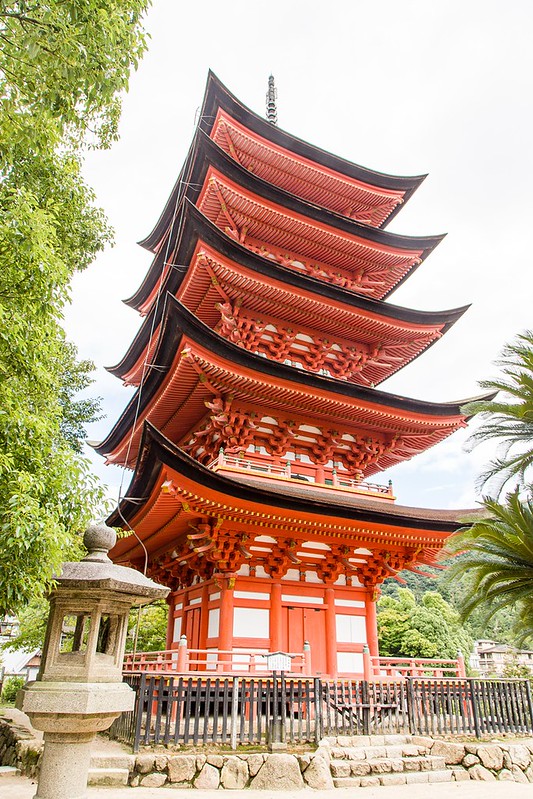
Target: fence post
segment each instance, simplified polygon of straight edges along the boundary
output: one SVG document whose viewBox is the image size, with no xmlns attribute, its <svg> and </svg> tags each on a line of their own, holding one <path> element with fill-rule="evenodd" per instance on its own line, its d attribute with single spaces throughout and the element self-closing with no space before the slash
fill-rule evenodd
<svg viewBox="0 0 533 799">
<path fill-rule="evenodd" d="M 457 655 L 457 677 L 461 679 L 466 679 L 466 673 L 465 662 L 464 657 L 461 650 L 458 650 Z"/>
<path fill-rule="evenodd" d="M 475 680 L 471 678 L 467 680 L 470 688 L 471 701 L 472 705 L 472 715 L 473 719 L 476 738 L 480 738 L 481 736 L 477 703 L 477 698 L 475 690 Z"/>
<path fill-rule="evenodd" d="M 232 750 L 236 750 L 237 746 L 237 732 L 238 710 L 238 695 L 239 691 L 238 682 L 238 678 L 234 676 L 233 681 L 232 701 L 231 710 L 231 719 L 230 742 Z"/>
<path fill-rule="evenodd" d="M 178 652 L 177 663 L 176 668 L 178 673 L 185 673 L 187 670 L 187 657 L 188 653 L 187 648 L 187 638 L 185 634 L 180 637 L 178 648 Z"/>
<path fill-rule="evenodd" d="M 366 643 L 363 647 L 363 680 L 367 681 L 371 680 L 373 676 L 373 669 L 371 657 L 369 648 Z"/>
<path fill-rule="evenodd" d="M 363 680 L 362 685 L 362 713 L 363 735 L 370 735 L 370 696 L 369 683 L 367 680 Z"/>
<path fill-rule="evenodd" d="M 532 733 L 533 731 L 533 702 L 532 698 L 530 680 L 525 680 L 525 687 L 528 706 L 529 712 L 529 732 Z"/>
<path fill-rule="evenodd" d="M 412 676 L 406 676 L 407 684 L 407 708 L 409 727 L 410 734 L 413 735 L 422 731 L 416 731 L 415 720 L 415 696 Z"/>
<path fill-rule="evenodd" d="M 322 738 L 322 686 L 320 678 L 314 678 L 315 718 L 315 742 L 318 744 Z"/>
<path fill-rule="evenodd" d="M 134 737 L 133 744 L 133 753 L 138 753 L 139 749 L 142 725 L 142 721 L 144 704 L 146 680 L 146 674 L 144 671 L 141 675 L 138 691 L 134 708 L 134 713 L 136 712 Z"/>
<path fill-rule="evenodd" d="M 304 663 L 305 674 L 310 676 L 312 672 L 311 647 L 309 641 L 305 640 L 303 645 Z"/>
</svg>

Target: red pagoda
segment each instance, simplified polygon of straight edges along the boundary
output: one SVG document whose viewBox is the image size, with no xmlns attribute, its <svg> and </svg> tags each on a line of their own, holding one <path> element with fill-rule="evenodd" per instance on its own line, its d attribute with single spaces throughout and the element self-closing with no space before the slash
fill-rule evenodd
<svg viewBox="0 0 533 799">
<path fill-rule="evenodd" d="M 134 470 L 132 483 L 108 523 L 134 531 L 119 540 L 112 553 L 114 561 L 134 565 L 171 588 L 167 649 L 175 650 L 184 634 L 191 649 L 203 652 L 206 663 L 220 662 L 220 653 L 242 653 L 242 669 L 249 668 L 251 652 L 301 652 L 309 641 L 313 674 L 354 676 L 363 672 L 363 646 L 378 656 L 375 601 L 381 582 L 399 571 L 433 563 L 447 536 L 459 526 L 460 511 L 425 510 L 397 505 L 391 487 L 366 482 L 372 475 L 431 447 L 465 424 L 462 403 L 430 403 L 383 392 L 377 386 L 437 341 L 465 311 L 420 312 L 384 301 L 426 258 L 442 238 L 399 236 L 384 229 L 425 177 L 395 177 L 368 170 L 312 146 L 276 127 L 272 94 L 266 121 L 246 108 L 210 72 L 197 130 L 177 183 L 156 226 L 142 244 L 154 253 L 153 262 L 138 292 L 126 302 L 146 318 L 123 360 L 110 371 L 137 391 L 98 451 L 112 462 Z"/>
</svg>

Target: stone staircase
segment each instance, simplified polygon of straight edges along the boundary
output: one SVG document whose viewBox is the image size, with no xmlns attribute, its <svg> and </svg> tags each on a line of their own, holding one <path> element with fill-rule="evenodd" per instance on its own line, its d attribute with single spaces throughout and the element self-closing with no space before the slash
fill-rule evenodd
<svg viewBox="0 0 533 799">
<path fill-rule="evenodd" d="M 88 785 L 104 787 L 123 786 L 127 786 L 130 772 L 134 769 L 135 755 L 108 753 L 110 754 L 98 753 L 94 753 L 91 758 L 91 762 L 88 777 Z"/>
<path fill-rule="evenodd" d="M 420 783 L 448 782 L 469 779 L 468 771 L 460 766 L 448 767 L 444 757 L 430 753 L 434 740 L 418 736 L 397 735 L 373 735 L 365 736 L 326 738 L 319 746 L 327 748 L 330 760 L 330 767 L 334 786 L 339 788 L 368 787 Z"/>
</svg>

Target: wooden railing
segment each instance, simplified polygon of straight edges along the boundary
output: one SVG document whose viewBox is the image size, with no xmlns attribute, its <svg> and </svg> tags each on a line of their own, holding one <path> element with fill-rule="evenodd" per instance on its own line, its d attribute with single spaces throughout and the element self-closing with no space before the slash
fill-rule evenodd
<svg viewBox="0 0 533 799">
<path fill-rule="evenodd" d="M 316 678 L 288 678 L 269 675 L 253 677 L 219 677 L 211 675 L 179 676 L 143 673 L 127 675 L 126 679 L 136 694 L 135 709 L 119 717 L 112 725 L 110 735 L 133 744 L 134 752 L 142 745 L 180 745 L 225 744 L 234 749 L 243 744 L 263 745 L 268 740 L 284 740 L 290 743 L 316 743 L 324 736 L 368 734 L 469 735 L 479 737 L 508 733 L 526 735 L 533 733 L 533 708 L 531 682 L 524 680 L 430 679 L 408 678 L 398 681 L 337 680 L 327 681 Z"/>
<path fill-rule="evenodd" d="M 317 483 L 313 474 L 299 475 L 299 472 L 306 468 L 298 461 L 292 461 L 288 460 L 284 466 L 262 458 L 243 458 L 227 455 L 221 451 L 218 457 L 208 464 L 208 468 L 216 471 L 224 469 L 249 472 L 259 476 L 273 477 L 277 479 L 292 480 L 300 478 L 326 488 L 347 490 L 366 495 L 377 496 L 381 498 L 394 499 L 393 489 L 391 480 L 387 485 L 366 482 L 340 474 L 334 469 L 329 473 L 330 477 L 326 483 Z"/>
<path fill-rule="evenodd" d="M 457 659 L 402 658 L 398 657 L 370 657 L 371 669 L 365 676 L 372 678 L 388 677 L 396 679 L 400 677 L 408 677 L 447 678 L 451 677 L 462 678 L 466 677 L 465 665 L 463 655 L 459 653 Z"/>
<path fill-rule="evenodd" d="M 205 674 L 247 675 L 267 673 L 266 654 L 265 650 L 251 649 L 244 651 L 193 649 L 188 648 L 186 636 L 182 636 L 177 649 L 151 652 L 127 653 L 125 656 L 123 669 L 125 673 L 140 672 L 148 672 L 186 674 L 201 672 Z M 311 675 L 311 655 L 310 648 L 306 648 L 304 652 L 296 653 L 287 653 L 291 659 L 291 668 L 289 673 L 293 675 Z"/>
</svg>

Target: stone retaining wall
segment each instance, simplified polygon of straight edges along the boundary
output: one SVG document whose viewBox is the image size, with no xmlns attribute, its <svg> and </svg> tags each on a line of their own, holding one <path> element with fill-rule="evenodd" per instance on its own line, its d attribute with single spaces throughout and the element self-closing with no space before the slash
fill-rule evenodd
<svg viewBox="0 0 533 799">
<path fill-rule="evenodd" d="M 0 719 L 0 766 L 11 766 L 19 768 L 21 772 L 29 777 L 35 777 L 38 772 L 38 763 L 42 749 L 42 742 L 35 739 L 27 728 L 18 725 L 12 721 Z"/>
<path fill-rule="evenodd" d="M 175 787 L 209 789 L 244 789 L 295 790 L 307 787 L 322 790 L 345 786 L 360 787 L 403 783 L 470 780 L 506 780 L 525 783 L 533 782 L 533 740 L 488 743 L 476 741 L 460 743 L 415 736 L 390 735 L 325 738 L 315 752 L 293 753 L 179 753 L 166 750 L 145 752 L 135 755 L 109 753 L 95 759 L 92 784 L 112 785 L 112 772 L 122 771 L 125 783 L 131 786 L 156 787 L 171 785 Z M 12 722 L 0 720 L 0 765 L 16 766 L 29 777 L 37 776 L 42 743 L 33 738 L 30 731 Z"/>
</svg>

